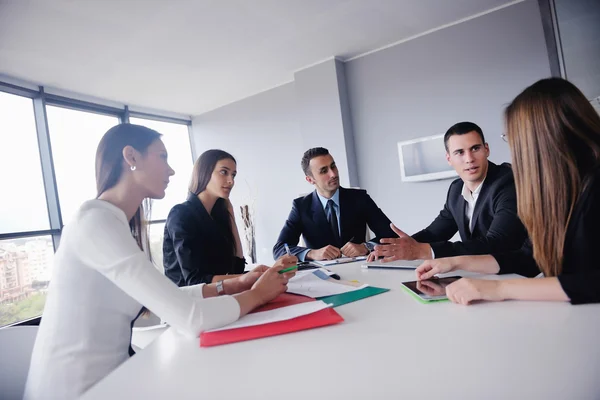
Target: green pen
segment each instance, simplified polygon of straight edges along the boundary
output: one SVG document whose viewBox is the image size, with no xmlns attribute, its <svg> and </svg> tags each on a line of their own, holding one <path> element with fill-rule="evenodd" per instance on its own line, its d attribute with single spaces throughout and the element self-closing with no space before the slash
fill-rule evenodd
<svg viewBox="0 0 600 400">
<path fill-rule="evenodd" d="M 281 274 L 292 271 L 293 270 L 298 268 L 298 266 L 296 265 L 290 267 L 279 271 L 279 274 Z"/>
</svg>

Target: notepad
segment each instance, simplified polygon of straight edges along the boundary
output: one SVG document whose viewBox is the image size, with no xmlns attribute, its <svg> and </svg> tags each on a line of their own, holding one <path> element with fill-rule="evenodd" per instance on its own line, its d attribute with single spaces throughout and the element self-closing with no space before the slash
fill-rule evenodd
<svg viewBox="0 0 600 400">
<path fill-rule="evenodd" d="M 228 325 L 221 328 L 211 330 L 206 332 L 215 332 L 224 330 L 235 329 L 252 326 L 288 320 L 319 311 L 326 308 L 331 307 L 331 305 L 321 301 L 311 301 L 265 311 L 248 314 L 236 321 Z"/>
<path fill-rule="evenodd" d="M 362 268 L 374 268 L 395 269 L 415 269 L 422 264 L 425 260 L 400 260 L 388 262 L 383 262 L 381 260 L 377 261 L 367 262 L 362 265 Z"/>
<path fill-rule="evenodd" d="M 362 261 L 367 259 L 367 256 L 358 256 L 356 257 L 343 257 L 331 260 L 330 260 L 311 261 L 311 263 L 316 264 L 322 266 L 330 266 L 334 265 L 354 262 L 358 261 Z"/>
<path fill-rule="evenodd" d="M 336 307 L 356 301 L 360 300 L 386 292 L 391 289 L 368 286 L 363 288 L 358 290 L 340 294 L 336 295 L 319 298 L 318 299 L 332 305 L 332 307 Z"/>
<path fill-rule="evenodd" d="M 200 336 L 200 347 L 207 347 L 262 338 L 331 325 L 345 321 L 336 311 L 329 307 L 318 311 L 288 319 L 256 325 L 239 327 L 231 329 L 226 328 L 207 332 L 203 332 Z M 259 313 L 278 310 L 296 305 L 317 303 L 314 299 L 303 296 L 285 293 L 263 306 L 258 308 L 254 313 Z M 287 310 L 283 314 L 288 314 Z"/>
</svg>

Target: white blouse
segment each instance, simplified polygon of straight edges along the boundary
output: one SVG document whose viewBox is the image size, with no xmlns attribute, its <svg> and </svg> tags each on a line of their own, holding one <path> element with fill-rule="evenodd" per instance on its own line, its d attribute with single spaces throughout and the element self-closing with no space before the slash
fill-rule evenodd
<svg viewBox="0 0 600 400">
<path fill-rule="evenodd" d="M 130 231 L 129 224 L 123 211 L 110 203 L 100 200 L 91 200 L 83 204 L 76 216 L 63 230 L 60 245 L 55 257 L 53 274 L 43 315 L 33 352 L 25 393 L 25 399 L 71 399 L 77 397 L 129 358 L 129 351 L 132 322 L 144 306 L 172 326 L 188 334 L 198 336 L 203 331 L 223 326 L 238 319 L 240 311 L 238 302 L 232 296 L 225 296 L 202 299 L 202 285 L 179 288 L 155 268 L 138 246 Z"/>
</svg>

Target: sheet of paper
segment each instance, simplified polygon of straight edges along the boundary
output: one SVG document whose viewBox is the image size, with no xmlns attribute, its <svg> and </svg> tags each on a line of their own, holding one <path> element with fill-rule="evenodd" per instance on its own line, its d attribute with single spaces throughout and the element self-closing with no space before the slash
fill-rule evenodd
<svg viewBox="0 0 600 400">
<path fill-rule="evenodd" d="M 345 281 L 340 281 L 330 278 L 328 274 L 320 270 L 316 270 L 312 271 L 301 271 L 304 272 L 312 272 L 310 273 L 298 274 L 288 281 L 288 287 L 287 292 L 306 296 L 314 298 L 335 295 L 361 289 L 368 286 Z"/>
<path fill-rule="evenodd" d="M 374 267 L 377 268 L 386 268 L 411 269 L 415 269 L 422 264 L 425 260 L 399 260 L 388 262 L 383 262 L 380 260 L 376 260 L 378 261 L 366 262 L 361 266 L 364 268 Z"/>
<path fill-rule="evenodd" d="M 362 261 L 367 259 L 367 256 L 360 256 L 356 257 L 343 257 L 331 260 L 311 261 L 311 263 L 312 263 L 324 266 L 329 266 L 339 264 L 348 263 L 358 261 Z"/>
<path fill-rule="evenodd" d="M 310 301 L 307 302 L 279 308 L 267 311 L 259 312 L 248 314 L 241 318 L 237 321 L 224 327 L 207 331 L 208 332 L 213 332 L 258 325 L 287 320 L 301 316 L 310 314 L 322 310 L 331 306 L 321 301 Z"/>
</svg>

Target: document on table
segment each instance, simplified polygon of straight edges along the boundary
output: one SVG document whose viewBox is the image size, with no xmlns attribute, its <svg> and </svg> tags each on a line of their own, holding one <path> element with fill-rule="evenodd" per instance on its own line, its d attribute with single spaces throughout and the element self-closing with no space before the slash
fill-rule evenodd
<svg viewBox="0 0 600 400">
<path fill-rule="evenodd" d="M 251 313 L 244 316 L 237 321 L 221 328 L 214 329 L 206 332 L 213 332 L 266 324 L 281 321 L 288 320 L 313 313 L 332 306 L 331 305 L 319 300 L 320 301 L 309 301 L 307 302 L 255 313 Z"/>
<path fill-rule="evenodd" d="M 316 298 L 340 294 L 361 289 L 369 285 L 344 281 L 339 281 L 329 277 L 328 272 L 322 269 L 312 270 L 302 271 L 289 280 L 287 292 L 306 296 Z"/>
<path fill-rule="evenodd" d="M 343 257 L 331 260 L 311 261 L 311 263 L 323 266 L 328 266 L 347 263 L 358 261 L 363 261 L 367 259 L 367 256 L 359 256 L 355 257 Z"/>
</svg>

